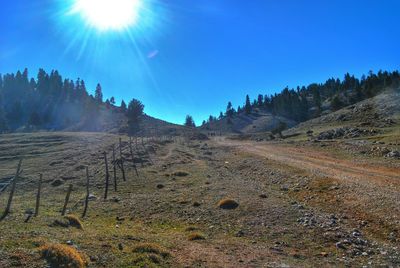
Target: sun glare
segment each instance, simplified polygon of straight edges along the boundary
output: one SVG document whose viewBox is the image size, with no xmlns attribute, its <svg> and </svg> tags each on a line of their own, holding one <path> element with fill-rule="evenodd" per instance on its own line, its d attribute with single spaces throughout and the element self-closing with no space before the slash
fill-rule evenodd
<svg viewBox="0 0 400 268">
<path fill-rule="evenodd" d="M 141 5 L 141 0 L 75 0 L 73 8 L 73 13 L 79 13 L 89 25 L 102 31 L 113 30 L 117 31 L 132 26 L 137 22 Z"/>
</svg>

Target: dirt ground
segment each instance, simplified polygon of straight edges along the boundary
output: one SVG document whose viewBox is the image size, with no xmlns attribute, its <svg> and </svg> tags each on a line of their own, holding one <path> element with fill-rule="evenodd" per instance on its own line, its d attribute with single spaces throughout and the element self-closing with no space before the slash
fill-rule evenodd
<svg viewBox="0 0 400 268">
<path fill-rule="evenodd" d="M 133 146 L 139 177 L 134 170 L 128 144 L 128 137 L 123 137 L 123 155 L 125 159 L 126 181 L 122 180 L 121 171 L 117 170 L 118 190 L 114 192 L 112 167 L 108 200 L 103 199 L 105 170 L 101 153 L 105 150 L 111 155 L 112 144 L 118 141 L 119 136 L 103 134 L 40 133 L 30 135 L 5 135 L 0 142 L 0 178 L 11 176 L 19 156 L 24 156 L 22 177 L 19 181 L 11 214 L 0 223 L 0 267 L 43 267 L 46 262 L 39 256 L 38 245 L 51 242 L 75 247 L 90 260 L 89 267 L 339 267 L 400 267 L 400 180 L 398 160 L 351 155 L 334 142 L 324 143 L 325 145 L 300 142 L 269 142 L 239 141 L 220 137 L 205 141 L 192 141 L 181 138 L 166 140 L 145 141 L 146 145 Z M 85 169 L 87 164 L 91 175 L 90 192 L 93 196 L 89 203 L 88 216 L 82 219 L 84 230 L 53 226 L 54 221 L 61 219 L 60 212 L 69 183 L 74 185 L 68 212 L 81 217 L 85 192 Z M 42 204 L 39 216 L 25 223 L 26 211 L 34 208 L 38 173 L 43 173 L 44 180 Z M 135 248 L 142 243 L 150 243 L 164 249 L 168 254 L 160 255 L 136 253 Z M 228 197 L 238 203 L 238 208 L 226 210 L 219 207 L 218 202 Z M 0 194 L 0 208 L 4 209 L 10 188 Z M 57 186 L 51 185 L 57 178 L 62 182 Z M 193 241 L 194 233 L 199 239 Z"/>
</svg>

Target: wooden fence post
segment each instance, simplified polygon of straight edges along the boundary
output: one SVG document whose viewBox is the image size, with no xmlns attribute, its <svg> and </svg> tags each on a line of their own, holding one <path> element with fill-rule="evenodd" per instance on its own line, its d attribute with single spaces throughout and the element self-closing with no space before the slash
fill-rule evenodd
<svg viewBox="0 0 400 268">
<path fill-rule="evenodd" d="M 106 152 L 102 153 L 104 154 L 104 158 L 106 171 L 105 178 L 105 185 L 106 183 L 105 188 L 104 199 L 107 199 L 108 194 L 109 178 L 108 164 L 107 160 L 107 156 Z"/>
<path fill-rule="evenodd" d="M 41 189 L 42 179 L 43 175 L 41 173 L 40 175 L 38 185 L 38 189 L 36 199 L 36 203 L 34 217 L 37 217 L 39 213 L 40 200 L 41 194 Z"/>
<path fill-rule="evenodd" d="M 86 196 L 85 201 L 84 210 L 82 214 L 82 218 L 84 218 L 86 215 L 88 207 L 89 199 L 89 194 L 90 196 L 89 189 L 89 175 L 88 166 L 86 166 L 86 179 L 87 177 L 86 184 Z"/>
<path fill-rule="evenodd" d="M 135 160 L 133 152 L 132 143 L 129 144 L 130 150 L 130 152 L 132 160 L 132 164 L 134 169 L 136 173 L 136 176 L 140 176 L 138 174 L 137 168 L 135 162 Z"/>
<path fill-rule="evenodd" d="M 114 186 L 114 190 L 116 193 L 117 189 L 117 183 L 116 168 L 115 150 L 115 146 L 113 143 L 113 152 L 112 156 L 113 172 Z"/>
<path fill-rule="evenodd" d="M 67 192 L 63 208 L 61 215 L 64 216 L 66 212 L 67 207 L 69 200 L 70 196 L 73 186 L 74 185 L 70 184 Z"/>
<path fill-rule="evenodd" d="M 15 192 L 16 186 L 16 182 L 21 172 L 20 172 L 22 161 L 22 159 L 20 159 L 18 164 L 16 172 L 13 180 L 11 189 L 9 197 L 7 204 L 6 209 L 3 214 L 1 218 L 0 219 L 1 220 L 3 219 L 9 214 L 11 207 L 13 196 Z"/>
<path fill-rule="evenodd" d="M 124 163 L 123 159 L 122 150 L 122 140 L 123 139 L 119 138 L 119 142 L 120 156 L 121 161 L 120 165 L 121 163 L 121 168 L 123 179 L 123 181 L 126 181 L 124 166 L 123 161 Z"/>
</svg>

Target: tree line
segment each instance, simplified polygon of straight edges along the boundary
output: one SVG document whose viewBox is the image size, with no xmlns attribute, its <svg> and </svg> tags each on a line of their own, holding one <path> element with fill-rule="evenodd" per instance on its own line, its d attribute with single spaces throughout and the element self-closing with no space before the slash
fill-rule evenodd
<svg viewBox="0 0 400 268">
<path fill-rule="evenodd" d="M 271 112 L 274 115 L 282 116 L 297 122 L 302 122 L 320 116 L 324 109 L 328 109 L 335 111 L 344 107 L 374 96 L 387 89 L 394 89 L 399 90 L 400 84 L 400 75 L 398 71 L 389 72 L 387 71 L 380 71 L 375 74 L 371 70 L 367 76 L 363 75 L 360 79 L 349 73 L 345 74 L 343 81 L 337 78 L 330 78 L 324 83 L 313 83 L 307 86 L 299 86 L 295 89 L 284 88 L 281 92 L 271 95 L 266 95 L 260 94 L 252 102 L 248 94 L 243 105 L 235 109 L 230 101 L 225 112 L 221 112 L 218 117 L 210 115 L 209 119 L 203 121 L 203 125 L 226 118 L 229 125 L 232 121 L 230 120 L 235 116 L 242 114 L 250 114 L 257 111 Z"/>
<path fill-rule="evenodd" d="M 108 111 L 126 113 L 128 116 L 129 131 L 132 133 L 138 131 L 140 118 L 143 114 L 144 105 L 140 101 L 133 99 L 128 105 L 122 100 L 120 106 L 116 106 L 114 96 L 109 99 L 103 100 L 103 94 L 101 85 L 97 84 L 94 95 L 88 93 L 84 80 L 79 78 L 75 80 L 67 79 L 63 79 L 57 70 L 54 70 L 49 73 L 42 69 L 38 70 L 37 79 L 29 78 L 28 69 L 23 70 L 15 73 L 0 75 L 0 133 L 5 132 L 11 132 L 20 129 L 26 130 L 35 129 L 60 130 L 79 125 L 83 126 L 87 130 L 101 130 L 100 121 L 102 111 Z"/>
</svg>

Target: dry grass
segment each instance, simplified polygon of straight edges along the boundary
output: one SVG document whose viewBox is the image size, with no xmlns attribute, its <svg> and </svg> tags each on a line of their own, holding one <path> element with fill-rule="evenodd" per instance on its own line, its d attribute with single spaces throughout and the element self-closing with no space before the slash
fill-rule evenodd
<svg viewBox="0 0 400 268">
<path fill-rule="evenodd" d="M 66 215 L 65 218 L 66 219 L 69 221 L 69 225 L 77 228 L 83 230 L 83 225 L 82 223 L 77 216 L 73 215 Z"/>
<path fill-rule="evenodd" d="M 159 245 L 152 243 L 140 243 L 134 247 L 132 251 L 135 253 L 143 253 L 154 254 L 159 255 L 165 258 L 170 256 L 170 253 L 165 249 Z"/>
<path fill-rule="evenodd" d="M 198 232 L 194 232 L 196 233 L 193 233 L 188 236 L 188 240 L 191 241 L 201 240 L 205 240 L 205 236 L 202 234 Z"/>
<path fill-rule="evenodd" d="M 222 209 L 236 209 L 239 205 L 235 200 L 231 199 L 222 199 L 222 200 L 218 202 L 218 206 Z"/>
<path fill-rule="evenodd" d="M 88 264 L 86 257 L 79 253 L 75 248 L 64 245 L 58 244 L 46 244 L 40 248 L 41 256 L 49 263 L 51 267 L 60 267 L 79 268 L 86 267 Z"/>
</svg>

